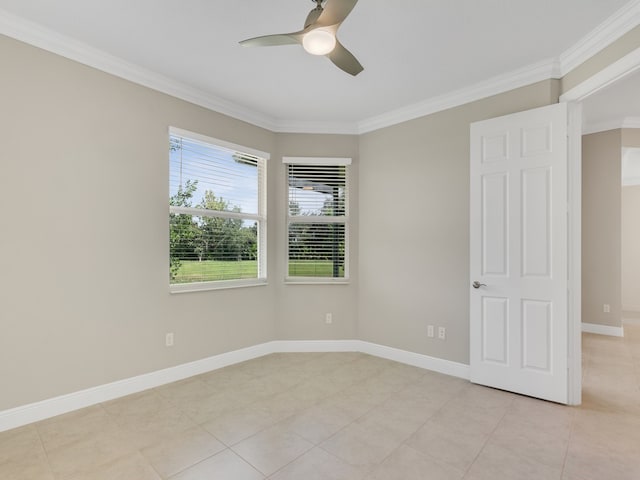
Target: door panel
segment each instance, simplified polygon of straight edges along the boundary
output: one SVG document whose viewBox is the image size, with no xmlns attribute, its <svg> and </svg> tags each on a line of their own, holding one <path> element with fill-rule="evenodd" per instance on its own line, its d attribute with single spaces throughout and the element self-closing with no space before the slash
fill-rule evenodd
<svg viewBox="0 0 640 480">
<path fill-rule="evenodd" d="M 531 300 L 522 300 L 522 307 L 523 363 L 523 368 L 535 370 L 550 373 L 552 348 L 551 341 L 551 303 L 547 302 Z"/>
<path fill-rule="evenodd" d="M 471 212 L 470 281 L 484 284 L 478 288 L 470 287 L 470 377 L 473 382 L 562 403 L 567 403 L 567 272 L 567 111 L 565 103 L 471 124 Z"/>
<path fill-rule="evenodd" d="M 522 225 L 522 276 L 527 277 L 550 277 L 551 273 L 551 168 L 546 167 L 523 170 L 521 183 L 522 189 L 522 209 L 521 213 Z"/>
<path fill-rule="evenodd" d="M 508 336 L 509 320 L 508 299 L 504 298 L 483 297 L 482 326 L 482 339 L 483 343 L 482 352 L 482 360 L 485 362 L 493 362 L 506 365 L 509 359 L 508 350 Z"/>
<path fill-rule="evenodd" d="M 508 242 L 508 176 L 502 173 L 491 175 L 482 176 L 482 223 L 488 227 L 483 230 L 482 272 L 486 275 L 506 275 L 508 270 L 508 256 L 507 252 Z"/>
</svg>

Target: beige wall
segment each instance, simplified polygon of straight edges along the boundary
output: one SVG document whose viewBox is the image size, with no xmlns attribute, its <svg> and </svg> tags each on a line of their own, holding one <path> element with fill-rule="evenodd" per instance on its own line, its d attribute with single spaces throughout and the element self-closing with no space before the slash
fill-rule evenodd
<svg viewBox="0 0 640 480">
<path fill-rule="evenodd" d="M 583 141 L 583 186 L 582 219 L 583 223 L 582 266 L 582 322 L 621 327 L 622 310 L 640 310 L 640 233 L 638 218 L 640 207 L 640 187 L 622 187 L 621 172 L 621 147 L 640 147 L 640 129 L 618 129 L 584 136 Z M 610 304 L 610 313 L 604 313 L 604 304 Z"/>
<path fill-rule="evenodd" d="M 277 134 L 278 156 L 275 168 L 276 184 L 275 207 L 277 212 L 274 236 L 278 251 L 277 257 L 282 259 L 275 267 L 273 279 L 277 287 L 277 337 L 282 340 L 336 339 L 355 339 L 357 335 L 356 327 L 357 313 L 356 295 L 358 282 L 358 217 L 359 213 L 358 194 L 359 159 L 358 154 L 358 137 L 353 135 L 323 135 Z M 287 209 L 286 192 L 286 173 L 281 156 L 351 157 L 352 161 L 349 180 L 350 194 L 350 281 L 348 285 L 304 285 L 283 283 L 286 273 L 286 213 Z M 328 326 L 325 322 L 325 313 L 332 313 L 334 322 Z"/>
<path fill-rule="evenodd" d="M 628 311 L 640 312 L 640 185 L 622 187 L 622 300 L 622 306 L 623 310 Z"/>
<path fill-rule="evenodd" d="M 275 339 L 274 286 L 169 295 L 168 290 L 168 129 L 171 125 L 270 152 L 275 150 L 274 134 L 0 36 L 0 58 L 4 59 L 0 84 L 2 163 L 0 190 L 5 208 L 0 247 L 2 333 L 0 337 L 0 410 Z M 163 338 L 168 331 L 175 332 L 175 347 L 166 349 Z M 275 247 L 270 245 L 270 264 L 275 260 Z"/>
<path fill-rule="evenodd" d="M 631 129 L 627 127 L 626 129 L 622 129 L 621 134 L 622 147 L 633 147 L 640 148 L 640 128 Z"/>
<path fill-rule="evenodd" d="M 583 156 L 582 205 L 582 321 L 587 323 L 621 327 L 621 157 L 622 137 L 620 129 L 583 136 L 582 149 Z M 604 313 L 604 304 L 610 305 L 610 313 Z"/>
<path fill-rule="evenodd" d="M 557 81 L 545 81 L 533 85 L 363 135 L 360 144 L 360 232 L 359 255 L 360 285 L 358 298 L 359 318 L 358 332 L 361 339 L 402 349 L 468 364 L 469 349 L 469 126 L 472 122 L 549 104 L 557 101 Z M 428 338 L 426 334 L 428 324 L 447 327 L 447 341 Z"/>
</svg>

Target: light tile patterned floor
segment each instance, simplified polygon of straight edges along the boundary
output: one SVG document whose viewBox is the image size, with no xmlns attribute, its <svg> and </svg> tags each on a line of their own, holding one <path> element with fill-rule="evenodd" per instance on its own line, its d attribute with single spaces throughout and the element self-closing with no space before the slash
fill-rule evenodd
<svg viewBox="0 0 640 480">
<path fill-rule="evenodd" d="M 528 480 L 640 480 L 640 323 L 625 326 L 625 339 L 584 334 L 584 404 L 578 408 L 565 407 L 470 384 L 462 380 L 357 353 L 299 354 L 275 354 L 0 434 L 0 477 L 4 480 L 158 480 L 258 480 L 267 478 L 275 480 Z"/>
</svg>

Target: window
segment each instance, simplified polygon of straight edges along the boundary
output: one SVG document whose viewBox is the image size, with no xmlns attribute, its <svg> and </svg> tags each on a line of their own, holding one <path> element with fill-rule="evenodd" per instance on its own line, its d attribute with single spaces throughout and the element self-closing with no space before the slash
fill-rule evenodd
<svg viewBox="0 0 640 480">
<path fill-rule="evenodd" d="M 340 158 L 300 158 L 286 157 L 282 160 L 287 166 L 288 207 L 287 224 L 288 231 L 287 274 L 287 282 L 317 282 L 344 283 L 349 279 L 348 264 L 349 218 L 348 201 L 348 169 L 352 159 Z"/>
<path fill-rule="evenodd" d="M 225 287 L 266 284 L 266 161 L 268 154 L 171 127 L 169 138 L 170 169 L 169 182 L 169 227 L 170 231 L 169 260 L 170 291 L 174 292 L 200 290 Z"/>
</svg>

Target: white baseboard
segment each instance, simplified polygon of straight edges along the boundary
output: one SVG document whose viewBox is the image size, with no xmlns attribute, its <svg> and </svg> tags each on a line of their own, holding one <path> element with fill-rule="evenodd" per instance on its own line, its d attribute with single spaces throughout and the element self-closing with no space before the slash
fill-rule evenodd
<svg viewBox="0 0 640 480">
<path fill-rule="evenodd" d="M 0 432 L 35 422 L 124 396 L 187 378 L 196 375 L 262 356 L 273 352 L 272 342 L 262 344 L 229 352 L 195 361 L 106 384 L 10 409 L 0 412 Z"/>
<path fill-rule="evenodd" d="M 360 351 L 364 353 L 414 366 L 444 374 L 461 378 L 468 380 L 470 378 L 469 369 L 469 365 L 407 351 L 387 346 L 361 341 Z"/>
<path fill-rule="evenodd" d="M 275 341 L 275 352 L 360 352 L 429 370 L 469 380 L 469 366 L 464 364 L 399 349 L 369 342 L 357 340 L 338 340 L 334 341 Z"/>
<path fill-rule="evenodd" d="M 613 336 L 620 337 L 624 337 L 623 327 L 618 327 L 596 324 L 586 323 L 582 323 L 582 331 L 588 333 L 592 333 L 596 334 Z"/>
<path fill-rule="evenodd" d="M 289 353 L 330 352 L 355 352 L 359 351 L 359 341 L 355 340 L 302 340 L 288 341 L 277 341 L 271 342 L 274 348 L 274 352 L 281 353 Z"/>
<path fill-rule="evenodd" d="M 288 352 L 361 352 L 442 373 L 467 379 L 469 378 L 469 366 L 463 364 L 358 340 L 328 340 L 326 341 L 273 341 L 217 355 L 200 360 L 106 384 L 68 394 L 10 409 L 0 412 L 0 432 L 25 425 L 62 414 L 166 384 L 273 353 Z"/>
</svg>

